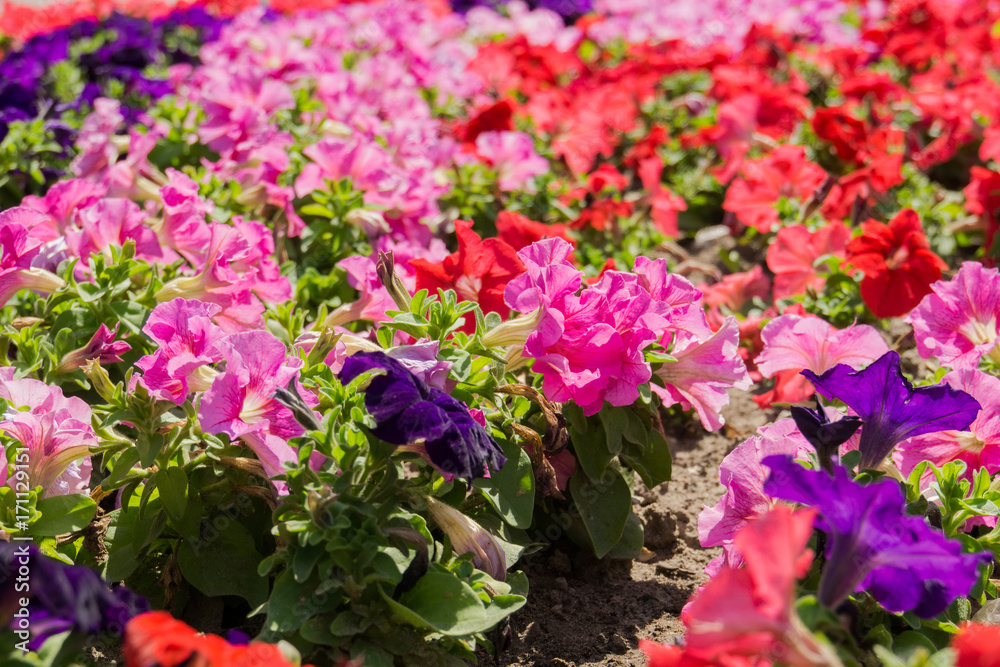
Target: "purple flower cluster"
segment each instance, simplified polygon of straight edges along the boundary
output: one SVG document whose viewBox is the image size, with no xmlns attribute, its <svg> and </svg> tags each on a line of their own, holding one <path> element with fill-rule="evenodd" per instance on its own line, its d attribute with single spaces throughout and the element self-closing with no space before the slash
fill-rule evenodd
<svg viewBox="0 0 1000 667">
<path fill-rule="evenodd" d="M 34 544 L 17 544 L 0 541 L 0 623 L 18 629 L 12 625 L 13 614 L 18 611 L 20 599 L 26 597 L 29 601 L 30 634 L 29 648 L 36 652 L 49 637 L 68 631 L 78 634 L 91 635 L 107 632 L 122 632 L 129 619 L 150 609 L 146 600 L 122 585 L 111 590 L 95 571 L 85 566 L 70 566 L 43 555 Z M 19 576 L 27 578 L 28 588 L 22 589 L 17 587 Z"/>
<path fill-rule="evenodd" d="M 383 373 L 373 377 L 365 390 L 365 406 L 377 423 L 372 433 L 389 444 L 422 446 L 429 461 L 443 472 L 465 479 L 483 477 L 490 470 L 496 472 L 507 462 L 496 442 L 473 417 L 466 405 L 440 390 L 429 386 L 395 359 L 381 352 L 358 352 L 346 359 L 339 375 L 340 381 L 347 384 L 366 371 L 379 370 Z"/>
</svg>

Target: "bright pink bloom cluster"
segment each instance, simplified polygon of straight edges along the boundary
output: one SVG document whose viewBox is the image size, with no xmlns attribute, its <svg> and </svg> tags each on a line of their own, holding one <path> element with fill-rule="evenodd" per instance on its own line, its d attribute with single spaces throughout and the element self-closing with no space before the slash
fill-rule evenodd
<svg viewBox="0 0 1000 667">
<path fill-rule="evenodd" d="M 552 401 L 575 400 L 587 414 L 595 414 L 606 400 L 613 405 L 629 405 L 639 397 L 638 387 L 651 379 L 654 371 L 642 352 L 657 340 L 669 348 L 676 361 L 664 363 L 657 373 L 664 385 L 652 385 L 667 405 L 679 403 L 685 408 L 694 408 L 706 428 L 717 429 L 723 424 L 719 409 L 728 402 L 726 387 L 749 388 L 750 380 L 736 352 L 738 333 L 735 320 L 730 319 L 720 331 L 711 333 L 700 302 L 701 293 L 686 280 L 667 271 L 665 260 L 637 259 L 635 273 L 607 271 L 598 282 L 581 290 L 584 274 L 571 263 L 572 246 L 559 238 L 536 242 L 518 253 L 527 271 L 507 284 L 504 297 L 509 307 L 522 313 L 535 313 L 539 320 L 525 342 L 523 355 L 534 358 L 533 370 L 543 376 L 543 390 Z"/>
</svg>

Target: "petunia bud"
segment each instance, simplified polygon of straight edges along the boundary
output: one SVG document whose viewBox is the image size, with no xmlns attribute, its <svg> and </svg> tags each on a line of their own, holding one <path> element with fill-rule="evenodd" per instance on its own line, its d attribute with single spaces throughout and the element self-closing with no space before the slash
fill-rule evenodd
<svg viewBox="0 0 1000 667">
<path fill-rule="evenodd" d="M 386 289 L 399 309 L 404 312 L 408 312 L 410 308 L 411 296 L 394 269 L 394 256 L 392 251 L 386 252 L 379 251 L 376 267 L 377 274 L 380 282 Z"/>
<path fill-rule="evenodd" d="M 372 210 L 361 208 L 356 208 L 349 211 L 344 217 L 345 221 L 359 228 L 370 238 L 374 238 L 384 234 L 388 234 L 391 230 L 382 213 Z"/>
<path fill-rule="evenodd" d="M 115 341 L 119 325 L 112 331 L 102 324 L 86 346 L 67 353 L 55 370 L 55 374 L 64 374 L 80 369 L 90 360 L 95 360 L 103 364 L 122 362 L 120 355 L 131 350 L 131 346 L 123 341 Z"/>
<path fill-rule="evenodd" d="M 427 498 L 428 510 L 433 520 L 448 536 L 455 552 L 460 554 L 472 553 L 474 566 L 501 582 L 505 579 L 507 569 L 505 554 L 491 534 L 470 518 L 451 506 L 432 498 Z"/>
<path fill-rule="evenodd" d="M 528 315 L 522 315 L 504 322 L 482 335 L 481 342 L 486 347 L 505 347 L 512 346 L 523 347 L 528 338 L 535 330 L 542 317 L 542 308 L 538 308 Z"/>
<path fill-rule="evenodd" d="M 817 452 L 820 463 L 824 470 L 832 471 L 832 460 L 837 456 L 840 445 L 850 439 L 862 424 L 861 418 L 854 416 L 846 416 L 835 422 L 830 422 L 817 394 L 816 399 L 817 410 L 799 406 L 791 406 L 791 413 L 796 425 L 801 433 Z"/>
<path fill-rule="evenodd" d="M 85 363 L 82 369 L 84 373 L 90 381 L 95 391 L 106 401 L 111 402 L 115 395 L 116 387 L 111 382 L 107 370 L 102 367 L 97 359 L 91 359 Z"/>
</svg>

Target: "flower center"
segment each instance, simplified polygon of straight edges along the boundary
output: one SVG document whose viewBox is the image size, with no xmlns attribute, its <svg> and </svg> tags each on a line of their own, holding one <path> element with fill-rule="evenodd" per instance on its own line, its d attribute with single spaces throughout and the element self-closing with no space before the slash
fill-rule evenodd
<svg viewBox="0 0 1000 667">
<path fill-rule="evenodd" d="M 907 247 L 899 247 L 892 255 L 886 259 L 886 264 L 890 270 L 898 269 L 903 264 L 907 261 L 909 254 Z"/>
<path fill-rule="evenodd" d="M 971 432 L 961 432 L 957 434 L 956 439 L 958 445 L 961 450 L 972 453 L 977 454 L 981 452 L 985 446 L 985 443 L 977 438 L 975 434 Z"/>
<path fill-rule="evenodd" d="M 979 345 L 992 342 L 997 338 L 995 317 L 989 322 L 985 322 L 978 320 L 973 320 L 963 325 L 959 328 L 959 332 L 966 338 L 975 345 Z"/>
<path fill-rule="evenodd" d="M 249 398 L 244 404 L 244 406 L 239 415 L 240 420 L 248 424 L 252 424 L 260 420 L 268 410 L 270 406 L 270 400 L 267 396 L 262 400 L 254 400 Z"/>
<path fill-rule="evenodd" d="M 478 277 L 463 275 L 456 280 L 455 286 L 458 293 L 464 300 L 478 302 L 478 297 L 479 293 L 482 288 L 482 279 Z"/>
</svg>

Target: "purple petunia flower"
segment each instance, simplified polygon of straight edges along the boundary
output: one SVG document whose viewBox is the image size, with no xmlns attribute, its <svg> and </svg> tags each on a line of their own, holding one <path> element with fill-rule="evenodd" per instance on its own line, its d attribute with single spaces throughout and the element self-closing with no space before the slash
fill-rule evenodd
<svg viewBox="0 0 1000 667">
<path fill-rule="evenodd" d="M 49 637 L 68 631 L 79 634 L 90 635 L 106 632 L 121 632 L 132 617 L 149 610 L 148 602 L 122 585 L 111 590 L 95 571 L 85 566 L 70 566 L 44 555 L 32 544 L 0 542 L 0 623 L 20 630 L 12 616 L 18 609 L 18 600 L 22 597 L 29 597 L 30 639 L 28 648 L 36 652 Z M 27 572 L 28 589 L 16 588 L 21 572 Z"/>
<path fill-rule="evenodd" d="M 922 517 L 907 515 L 905 497 L 896 481 L 885 479 L 870 485 L 862 485 L 852 480 L 844 466 L 835 466 L 832 477 L 821 471 L 807 470 L 787 455 L 768 456 L 762 462 L 773 470 L 764 485 L 765 492 L 775 498 L 814 507 L 820 511 L 815 526 L 828 535 L 825 564 L 819 586 L 818 600 L 833 609 L 851 593 L 867 590 L 886 609 L 897 614 L 910 610 L 920 617 L 929 618 L 941 613 L 959 596 L 967 595 L 978 579 L 978 564 L 989 562 L 992 557 L 987 552 L 963 553 L 961 544 L 928 525 Z"/>
<path fill-rule="evenodd" d="M 976 418 L 981 406 L 973 397 L 946 384 L 933 385 L 914 388 L 901 372 L 899 355 L 891 350 L 862 370 L 856 372 L 849 366 L 840 364 L 818 376 L 810 370 L 804 370 L 801 374 L 810 379 L 819 393 L 828 398 L 839 399 L 856 412 L 863 422 L 859 446 L 861 454 L 860 468 L 875 469 L 898 443 L 914 436 L 946 430 L 964 431 Z"/>
<path fill-rule="evenodd" d="M 496 472 L 507 462 L 496 442 L 473 418 L 466 405 L 440 390 L 427 385 L 398 361 L 381 352 L 358 352 L 345 360 L 339 376 L 341 382 L 348 383 L 364 372 L 379 369 L 385 373 L 373 377 L 365 391 L 365 406 L 377 424 L 371 433 L 388 443 L 398 445 L 422 444 L 430 462 L 443 472 L 466 479 L 482 477 L 490 470 Z"/>
</svg>

